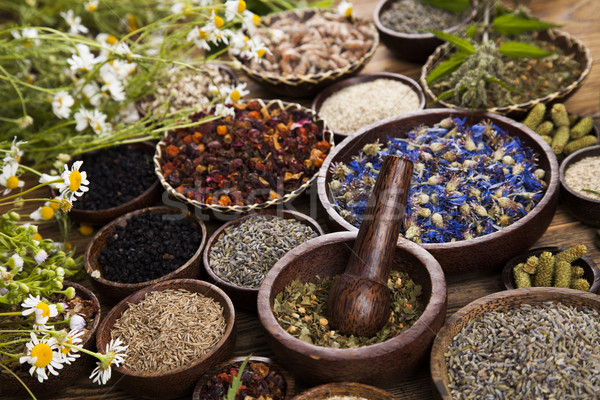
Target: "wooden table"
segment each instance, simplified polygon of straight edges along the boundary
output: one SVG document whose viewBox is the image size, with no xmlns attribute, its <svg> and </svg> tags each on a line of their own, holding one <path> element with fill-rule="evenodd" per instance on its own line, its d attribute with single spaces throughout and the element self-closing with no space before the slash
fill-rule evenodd
<svg viewBox="0 0 600 400">
<path fill-rule="evenodd" d="M 590 47 L 594 59 L 600 60 L 600 27 L 597 23 L 600 12 L 600 0 L 532 0 L 529 5 L 535 17 L 565 25 L 561 28 L 571 33 Z M 533 247 L 548 246 L 567 246 L 583 243 L 588 247 L 588 254 L 595 262 L 600 263 L 600 250 L 594 246 L 594 237 L 596 230 L 575 220 L 559 205 L 558 210 L 548 230 Z M 493 273 L 452 276 L 448 277 L 448 316 L 461 307 L 478 298 L 503 289 L 499 271 Z M 238 326 L 238 337 L 234 355 L 245 356 L 251 353 L 256 356 L 273 356 L 262 334 L 262 329 L 256 314 L 237 310 Z M 59 399 L 133 399 L 137 398 L 119 389 L 113 379 L 107 386 L 97 386 L 84 376 L 52 398 Z M 600 68 L 596 64 L 584 85 L 567 103 L 568 111 L 584 115 L 597 115 L 600 96 Z M 426 363 L 414 376 L 398 380 L 383 388 L 402 399 L 418 400 L 432 398 L 428 367 Z M 362 73 L 370 73 L 382 71 L 398 72 L 419 80 L 421 65 L 401 61 L 381 44 L 371 62 L 367 65 Z M 315 189 L 291 204 L 296 209 L 317 218 L 323 228 L 327 230 L 325 213 L 319 205 Z M 355 1 L 354 14 L 371 19 L 377 0 Z M 71 241 L 82 253 L 90 238 L 80 236 L 75 228 Z M 262 90 L 255 84 L 250 81 L 251 97 L 273 98 L 273 95 Z M 209 235 L 220 226 L 219 222 L 208 222 Z M 298 381 L 298 388 L 302 390 L 308 387 Z M 110 308 L 103 306 L 103 316 Z M 82 283 L 91 288 L 87 280 Z M 304 105 L 309 105 L 309 101 L 303 101 Z M 279 361 L 285 365 L 285 360 Z"/>
</svg>

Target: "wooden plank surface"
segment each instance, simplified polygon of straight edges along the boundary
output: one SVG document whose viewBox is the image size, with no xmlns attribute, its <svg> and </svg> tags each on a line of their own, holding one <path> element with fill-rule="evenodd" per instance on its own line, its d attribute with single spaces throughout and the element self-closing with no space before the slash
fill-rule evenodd
<svg viewBox="0 0 600 400">
<path fill-rule="evenodd" d="M 573 34 L 584 42 L 591 50 L 594 59 L 600 60 L 600 26 L 597 22 L 600 15 L 600 0 L 532 0 L 529 4 L 534 16 L 563 25 L 563 29 Z M 591 258 L 600 263 L 600 252 L 593 244 L 595 230 L 576 221 L 560 205 L 549 229 L 533 247 L 556 245 L 566 246 L 582 243 L 588 247 Z M 494 273 L 453 276 L 448 278 L 448 315 L 477 298 L 503 289 L 499 271 Z M 244 356 L 250 354 L 271 357 L 272 353 L 265 342 L 257 316 L 253 313 L 238 311 L 238 338 L 234 354 Z M 56 395 L 53 399 L 136 399 L 117 387 L 114 379 L 106 386 L 97 386 L 84 376 L 79 380 Z M 583 115 L 597 115 L 600 92 L 600 68 L 596 64 L 584 85 L 567 103 L 569 111 Z M 400 379 L 383 388 L 402 399 L 418 400 L 431 398 L 431 388 L 428 368 L 425 364 L 417 374 L 409 378 Z M 399 72 L 418 80 L 421 68 L 418 64 L 403 62 L 394 56 L 381 44 L 374 57 L 362 73 L 369 73 L 382 71 Z M 297 209 L 317 218 L 325 230 L 325 213 L 317 204 L 316 190 L 312 190 L 309 194 L 302 196 L 292 204 Z M 355 14 L 370 19 L 377 0 L 355 1 Z M 75 228 L 72 241 L 80 253 L 84 250 L 89 238 L 80 236 Z M 251 97 L 275 98 L 250 81 Z M 211 221 L 208 225 L 210 235 L 221 223 Z M 56 229 L 44 231 L 46 236 L 56 234 Z M 308 387 L 299 382 L 298 388 L 303 389 Z M 110 309 L 103 305 L 104 316 Z M 303 100 L 302 104 L 309 105 L 311 100 Z M 88 280 L 82 283 L 90 288 Z M 279 360 L 284 366 L 286 360 Z"/>
</svg>

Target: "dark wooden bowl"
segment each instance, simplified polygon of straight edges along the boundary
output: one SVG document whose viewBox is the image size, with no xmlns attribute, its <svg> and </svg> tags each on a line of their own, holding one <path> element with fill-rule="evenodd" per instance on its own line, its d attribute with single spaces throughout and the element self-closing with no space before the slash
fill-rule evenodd
<svg viewBox="0 0 600 400">
<path fill-rule="evenodd" d="M 267 365 L 269 369 L 275 371 L 284 378 L 286 384 L 285 399 L 291 399 L 295 392 L 295 380 L 286 368 L 275 362 L 269 358 L 263 357 L 251 356 L 245 370 L 248 370 L 250 363 L 261 363 Z M 195 400 L 200 400 L 200 394 L 204 386 L 206 385 L 210 378 L 219 373 L 225 371 L 234 366 L 240 367 L 246 358 L 247 357 L 236 357 L 220 363 L 205 373 L 195 386 L 192 399 Z"/>
<path fill-rule="evenodd" d="M 360 130 L 340 143 L 328 156 L 321 167 L 317 183 L 319 199 L 328 214 L 327 222 L 333 230 L 342 230 L 358 231 L 355 227 L 342 218 L 333 207 L 328 186 L 332 178 L 330 167 L 334 162 L 350 162 L 352 157 L 366 144 L 371 143 L 378 139 L 384 144 L 388 137 L 406 137 L 409 130 L 422 125 L 431 126 L 449 116 L 466 118 L 466 123 L 472 124 L 484 120 L 490 120 L 501 129 L 508 131 L 511 136 L 517 137 L 539 155 L 538 165 L 546 171 L 545 180 L 548 186 L 542 199 L 529 214 L 500 231 L 468 240 L 443 243 L 429 243 L 420 245 L 437 259 L 446 273 L 453 274 L 496 269 L 501 267 L 508 259 L 529 249 L 542 235 L 550 224 L 556 210 L 558 199 L 558 164 L 555 156 L 548 144 L 538 135 L 523 125 L 505 117 L 490 113 L 481 113 L 462 110 L 436 109 L 428 109 L 388 119 Z"/>
<path fill-rule="evenodd" d="M 208 240 L 207 244 L 203 252 L 202 257 L 204 270 L 208 276 L 209 280 L 224 291 L 232 300 L 235 306 L 250 311 L 256 311 L 257 307 L 257 301 L 258 289 L 248 288 L 235 285 L 224 280 L 214 273 L 210 266 L 210 251 L 212 247 L 224 231 L 226 229 L 231 226 L 235 226 L 240 224 L 256 214 L 274 215 L 280 218 L 289 219 L 293 219 L 311 227 L 319 236 L 325 234 L 317 221 L 299 212 L 290 210 L 286 210 L 275 208 L 270 208 L 239 217 L 226 223 L 216 230 Z"/>
<path fill-rule="evenodd" d="M 294 397 L 293 400 L 325 400 L 335 396 L 347 396 L 351 397 L 364 398 L 368 400 L 392 400 L 397 398 L 385 391 L 376 387 L 358 383 L 350 382 L 344 382 L 340 383 L 333 383 L 322 385 L 309 389 Z"/>
<path fill-rule="evenodd" d="M 423 286 L 423 300 L 427 303 L 424 313 L 411 327 L 399 335 L 382 343 L 352 349 L 336 349 L 309 344 L 292 336 L 281 327 L 273 314 L 272 307 L 275 298 L 294 278 L 304 282 L 317 282 L 317 276 L 333 276 L 343 273 L 356 238 L 357 232 L 338 232 L 313 239 L 288 252 L 271 270 L 260 287 L 258 297 L 258 313 L 267 341 L 277 358 L 283 362 L 295 376 L 311 384 L 352 381 L 364 383 L 387 382 L 412 374 L 427 356 L 432 341 L 445 319 L 447 300 L 446 285 L 444 275 L 438 262 L 426 251 L 414 243 L 404 240 L 398 242 L 392 269 L 408 273 L 415 283 Z"/>
<path fill-rule="evenodd" d="M 565 159 L 560 166 L 560 199 L 562 203 L 575 218 L 584 223 L 596 227 L 600 227 L 600 200 L 585 197 L 571 189 L 565 182 L 565 172 L 572 164 L 588 157 L 600 157 L 600 145 L 594 146 L 582 149 L 572 154 Z"/>
<path fill-rule="evenodd" d="M 542 247 L 540 248 L 533 249 L 523 254 L 517 256 L 508 261 L 502 271 L 502 278 L 505 288 L 508 290 L 516 289 L 513 276 L 513 268 L 520 263 L 524 263 L 530 256 L 539 256 L 542 252 L 547 251 L 556 254 L 567 249 L 566 247 Z M 588 256 L 585 255 L 571 263 L 584 269 L 584 275 L 583 277 L 591 283 L 589 292 L 596 293 L 600 285 L 600 269 L 596 268 L 596 263 Z"/>
<path fill-rule="evenodd" d="M 422 63 L 444 42 L 432 34 L 427 32 L 421 33 L 406 33 L 395 31 L 382 25 L 380 17 L 382 12 L 388 9 L 392 4 L 399 0 L 381 0 L 377 5 L 373 13 L 373 20 L 379 33 L 382 43 L 397 56 L 402 59 L 414 62 Z M 454 33 L 474 20 L 477 14 L 477 10 L 478 0 L 471 0 L 472 6 L 467 16 L 457 25 L 451 27 L 444 30 L 447 33 Z"/>
<path fill-rule="evenodd" d="M 224 335 L 211 351 L 194 361 L 190 366 L 177 368 L 169 371 L 149 372 L 140 372 L 131 370 L 123 366 L 113 368 L 113 381 L 123 389 L 133 395 L 145 398 L 164 399 L 170 399 L 190 395 L 198 379 L 215 364 L 227 358 L 233 350 L 236 341 L 235 312 L 233 305 L 227 295 L 214 285 L 203 281 L 192 279 L 176 279 L 168 281 L 164 281 L 142 289 L 129 296 L 114 306 L 104 319 L 98 330 L 96 343 L 98 349 L 104 350 L 111 339 L 111 331 L 116 320 L 129 308 L 129 304 L 136 304 L 143 300 L 149 292 L 171 289 L 183 289 L 212 298 L 222 306 L 227 326 Z"/>
<path fill-rule="evenodd" d="M 419 107 L 414 111 L 424 109 L 426 104 L 426 99 L 424 93 L 418 83 L 412 79 L 406 76 L 400 74 L 388 72 L 379 72 L 379 73 L 360 75 L 340 81 L 326 88 L 315 97 L 312 103 L 312 110 L 318 114 L 323 104 L 330 96 L 339 91 L 348 87 L 355 85 L 380 79 L 388 79 L 398 81 L 410 87 L 417 95 L 419 99 Z M 347 137 L 352 135 L 352 133 L 337 132 L 332 130 L 336 138 L 341 141 Z"/>
<path fill-rule="evenodd" d="M 63 363 L 63 368 L 58 370 L 59 376 L 48 374 L 49 379 L 40 384 L 36 376 L 31 376 L 28 372 L 17 372 L 18 377 L 23 381 L 36 397 L 40 398 L 44 398 L 56 393 L 68 386 L 76 382 L 78 378 L 84 373 L 90 374 L 95 364 L 95 358 L 79 352 L 80 357 L 69 365 Z M 63 281 L 63 287 L 73 287 L 76 291 L 76 295 L 85 300 L 90 300 L 97 306 L 98 310 L 94 317 L 88 332 L 82 336 L 82 341 L 80 345 L 84 348 L 91 351 L 95 351 L 95 338 L 97 330 L 100 324 L 101 316 L 100 303 L 95 294 L 85 287 L 77 283 L 68 281 Z M 22 385 L 11 375 L 7 374 L 4 370 L 0 370 L 0 395 L 9 397 L 14 396 L 21 399 L 29 398 L 28 394 Z"/>
<path fill-rule="evenodd" d="M 113 220 L 118 217 L 131 211 L 150 206 L 160 200 L 163 190 L 158 179 L 151 184 L 151 186 L 138 196 L 127 202 L 108 209 L 92 210 L 79 209 L 74 207 L 70 210 L 69 215 L 76 222 L 88 223 L 94 225 L 101 226 Z M 147 142 L 128 144 L 129 147 L 141 150 L 153 156 L 155 149 L 155 144 Z M 85 170 L 85 162 L 82 166 L 82 170 Z M 58 195 L 55 191 L 53 194 Z"/>
<path fill-rule="evenodd" d="M 478 317 L 487 312 L 496 311 L 507 311 L 523 304 L 538 305 L 548 301 L 556 301 L 568 306 L 587 307 L 600 311 L 600 297 L 591 293 L 570 289 L 548 288 L 523 288 L 495 293 L 473 301 L 453 314 L 439 332 L 434 342 L 431 353 L 430 368 L 434 389 L 434 395 L 436 399 L 453 400 L 448 386 L 449 382 L 446 362 L 444 354 L 447 350 L 453 339 L 473 319 Z"/>
<path fill-rule="evenodd" d="M 196 279 L 200 277 L 201 271 L 201 258 L 202 250 L 206 242 L 207 233 L 205 224 L 191 213 L 182 214 L 181 209 L 165 207 L 153 207 L 144 209 L 133 211 L 111 222 L 98 231 L 89 243 L 84 256 L 84 266 L 88 277 L 94 287 L 106 301 L 113 304 L 141 289 L 166 280 L 187 278 Z M 95 277 L 91 274 L 95 271 L 102 273 L 102 268 L 98 261 L 99 252 L 106 246 L 107 239 L 112 236 L 118 226 L 127 226 L 127 221 L 147 210 L 159 214 L 171 214 L 188 219 L 196 224 L 197 230 L 202 236 L 198 249 L 187 262 L 175 270 L 159 278 L 150 281 L 135 283 L 124 283 L 108 280 L 103 277 Z"/>
</svg>

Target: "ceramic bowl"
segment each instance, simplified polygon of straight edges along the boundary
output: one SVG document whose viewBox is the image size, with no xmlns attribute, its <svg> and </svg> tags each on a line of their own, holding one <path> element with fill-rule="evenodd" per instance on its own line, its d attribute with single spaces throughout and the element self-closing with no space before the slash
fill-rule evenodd
<svg viewBox="0 0 600 400">
<path fill-rule="evenodd" d="M 312 103 L 312 110 L 318 114 L 323 104 L 329 97 L 338 92 L 351 86 L 380 79 L 386 79 L 398 81 L 411 88 L 417 95 L 419 99 L 419 104 L 415 111 L 420 110 L 425 108 L 425 96 L 421 88 L 417 82 L 410 78 L 400 74 L 388 72 L 379 72 L 379 73 L 360 75 L 340 81 L 326 88 L 316 96 Z M 347 136 L 351 136 L 354 132 L 348 133 L 333 131 L 337 139 L 342 140 Z"/>
<path fill-rule="evenodd" d="M 157 283 L 173 279 L 189 278 L 196 279 L 200 277 L 201 271 L 201 258 L 202 250 L 206 241 L 207 233 L 205 225 L 202 221 L 186 211 L 183 214 L 181 209 L 165 207 L 152 207 L 131 212 L 109 223 L 99 230 L 89 243 L 84 256 L 84 265 L 87 275 L 93 286 L 101 295 L 103 299 L 113 304 L 141 289 Z M 98 257 L 106 245 L 108 238 L 112 236 L 118 226 L 125 227 L 130 219 L 139 215 L 147 210 L 155 214 L 172 215 L 187 219 L 195 224 L 198 232 L 201 236 L 201 242 L 196 252 L 187 262 L 171 272 L 159 278 L 150 281 L 135 283 L 122 283 L 105 279 L 102 274 L 102 267 L 98 261 Z M 96 270 L 101 274 L 98 278 Z"/>
<path fill-rule="evenodd" d="M 395 31 L 384 26 L 381 21 L 381 14 L 386 10 L 395 2 L 400 0 L 381 0 L 377 5 L 373 13 L 373 20 L 379 33 L 382 43 L 397 56 L 402 59 L 414 62 L 422 63 L 444 42 L 428 32 L 420 33 L 406 33 Z M 471 0 L 472 6 L 463 20 L 458 24 L 444 30 L 444 32 L 454 34 L 460 29 L 473 21 L 477 14 L 477 0 Z"/>
<path fill-rule="evenodd" d="M 59 372 L 58 377 L 48 373 L 49 379 L 40 384 L 37 377 L 32 377 L 28 372 L 24 371 L 17 373 L 19 377 L 33 393 L 36 397 L 41 398 L 54 394 L 75 383 L 84 372 L 89 374 L 95 365 L 96 358 L 83 354 L 69 365 L 63 363 L 63 367 Z M 82 341 L 80 345 L 86 349 L 91 351 L 95 351 L 95 338 L 97 330 L 100 324 L 101 316 L 100 302 L 92 291 L 85 287 L 75 282 L 63 281 L 64 287 L 73 287 L 76 291 L 76 295 L 83 299 L 92 301 L 98 310 L 95 314 L 88 332 L 82 336 Z M 0 370 L 0 395 L 9 397 L 13 396 L 24 399 L 29 397 L 23 386 L 15 379 L 3 371 L 5 370 Z"/>
<path fill-rule="evenodd" d="M 354 245 L 356 232 L 337 232 L 316 238 L 302 244 L 286 254 L 269 272 L 259 290 L 258 299 L 258 313 L 268 343 L 277 358 L 285 361 L 287 367 L 295 376 L 311 384 L 353 381 L 363 383 L 388 382 L 413 373 L 429 353 L 429 348 L 437 331 L 444 323 L 447 301 L 446 285 L 443 273 L 438 262 L 419 245 L 403 240 L 397 243 L 392 269 L 407 272 L 416 284 L 423 285 L 423 301 L 427 305 L 420 318 L 408 329 L 399 335 L 382 343 L 357 348 L 337 349 L 312 345 L 292 336 L 279 325 L 272 310 L 275 297 L 295 279 L 305 282 L 317 282 L 317 276 L 333 276 L 343 273 Z"/>
<path fill-rule="evenodd" d="M 362 57 L 342 68 L 328 70 L 320 73 L 304 75 L 294 74 L 289 76 L 285 76 L 270 72 L 253 70 L 247 66 L 245 60 L 235 56 L 241 63 L 241 69 L 252 79 L 256 81 L 269 90 L 273 92 L 284 96 L 296 98 L 302 98 L 311 97 L 327 86 L 339 80 L 359 72 L 368 62 L 372 58 L 379 43 L 379 36 L 375 27 L 371 22 L 358 18 L 354 18 L 353 21 L 365 24 L 371 35 L 372 43 L 369 49 Z M 317 9 L 296 9 L 269 15 L 261 19 L 261 24 L 265 26 L 269 26 L 274 22 L 284 17 L 291 16 L 298 20 L 306 21 L 317 13 L 326 14 L 325 11 Z"/>
<path fill-rule="evenodd" d="M 571 55 L 574 59 L 580 62 L 582 71 L 580 76 L 572 83 L 551 94 L 522 103 L 509 105 L 500 107 L 492 107 L 485 110 L 486 111 L 499 114 L 508 115 L 517 119 L 521 119 L 525 117 L 526 113 L 538 103 L 544 103 L 548 105 L 558 102 L 564 102 L 580 88 L 590 72 L 592 65 L 592 56 L 589 48 L 585 44 L 568 33 L 554 29 L 538 33 L 539 40 L 551 42 L 556 46 L 562 49 L 567 55 Z M 449 52 L 449 46 L 445 44 L 438 47 L 432 55 L 427 60 L 423 67 L 420 79 L 420 83 L 428 97 L 442 106 L 455 109 L 460 109 L 460 107 L 445 100 L 440 100 L 437 95 L 433 92 L 427 83 L 426 78 L 434 66 L 438 65 Z"/>
<path fill-rule="evenodd" d="M 426 243 L 421 246 L 433 255 L 440 263 L 446 273 L 453 274 L 498 269 L 512 257 L 529 249 L 542 235 L 550 224 L 556 210 L 558 199 L 558 164 L 554 154 L 546 142 L 538 135 L 523 125 L 505 117 L 490 113 L 478 113 L 462 110 L 428 109 L 384 120 L 379 123 L 368 126 L 342 142 L 329 154 L 320 171 L 317 184 L 319 199 L 328 215 L 327 222 L 332 230 L 343 230 L 358 231 L 355 227 L 342 218 L 335 209 L 332 203 L 328 186 L 332 179 L 330 167 L 333 163 L 340 162 L 348 163 L 365 144 L 372 143 L 377 139 L 384 144 L 388 137 L 405 137 L 410 130 L 421 125 L 431 126 L 448 117 L 466 118 L 466 123 L 472 124 L 484 120 L 490 120 L 501 129 L 508 131 L 511 136 L 518 138 L 538 154 L 538 166 L 546 170 L 545 179 L 547 187 L 544 195 L 537 205 L 525 216 L 511 225 L 499 231 L 472 239 L 445 243 Z"/>
<path fill-rule="evenodd" d="M 204 269 L 210 281 L 223 290 L 232 300 L 236 307 L 252 311 L 256 311 L 256 302 L 258 289 L 248 288 L 232 284 L 224 280 L 213 272 L 210 266 L 210 251 L 212 247 L 227 228 L 239 225 L 256 214 L 274 215 L 280 218 L 287 219 L 293 219 L 311 227 L 319 236 L 325 234 L 319 224 L 313 219 L 299 212 L 288 210 L 274 209 L 267 209 L 239 217 L 226 223 L 216 230 L 208 240 L 202 256 Z"/>
<path fill-rule="evenodd" d="M 560 167 L 560 200 L 569 212 L 573 216 L 580 221 L 586 224 L 596 227 L 600 227 L 600 199 L 595 199 L 584 196 L 577 192 L 567 185 L 565 178 L 565 173 L 571 165 L 588 157 L 600 157 L 600 145 L 590 147 L 585 148 L 575 152 L 566 158 L 562 163 Z"/>
<path fill-rule="evenodd" d="M 184 289 L 188 291 L 212 298 L 222 306 L 227 326 L 224 334 L 215 347 L 203 356 L 193 361 L 191 365 L 174 369 L 168 371 L 146 372 L 133 371 L 125 366 L 113 367 L 113 376 L 112 381 L 126 391 L 136 396 L 155 399 L 171 399 L 191 394 L 196 383 L 212 366 L 228 357 L 234 348 L 236 339 L 235 312 L 233 305 L 225 293 L 213 285 L 203 281 L 191 279 L 176 279 L 168 281 L 164 281 L 142 289 L 129 296 L 114 306 L 104 319 L 99 327 L 96 341 L 98 349 L 105 350 L 111 339 L 111 331 L 116 320 L 120 318 L 124 311 L 128 309 L 130 304 L 136 304 L 143 300 L 147 294 L 156 291 Z"/>
<path fill-rule="evenodd" d="M 251 356 L 247 365 L 244 371 L 249 371 L 253 363 L 266 365 L 270 371 L 274 371 L 278 375 L 285 381 L 284 397 L 280 400 L 291 399 L 295 392 L 295 380 L 287 370 L 287 369 L 269 358 L 263 357 Z M 197 383 L 194 390 L 192 400 L 201 400 L 200 395 L 210 379 L 219 373 L 228 371 L 231 367 L 240 367 L 243 362 L 245 361 L 246 357 L 236 357 L 220 363 L 204 374 L 204 375 Z"/>
<path fill-rule="evenodd" d="M 473 301 L 453 314 L 439 332 L 435 340 L 431 351 L 430 368 L 434 389 L 435 399 L 453 400 L 449 387 L 448 371 L 444 355 L 455 336 L 474 319 L 479 317 L 488 312 L 494 311 L 501 312 L 511 310 L 523 304 L 538 305 L 550 301 L 559 302 L 567 306 L 572 306 L 580 308 L 585 307 L 600 311 L 600 297 L 591 293 L 570 289 L 548 288 L 523 288 L 495 293 Z"/>
<path fill-rule="evenodd" d="M 333 383 L 322 385 L 309 389 L 294 397 L 293 400 L 326 400 L 336 396 L 340 397 L 347 396 L 353 398 L 363 398 L 369 400 L 392 400 L 396 398 L 386 391 L 373 386 L 351 382 L 344 382 L 340 383 Z"/>
</svg>

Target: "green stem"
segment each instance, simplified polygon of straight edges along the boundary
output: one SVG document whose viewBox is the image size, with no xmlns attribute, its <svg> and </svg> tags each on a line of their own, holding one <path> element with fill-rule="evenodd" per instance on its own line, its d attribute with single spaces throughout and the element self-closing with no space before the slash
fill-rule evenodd
<svg viewBox="0 0 600 400">
<path fill-rule="evenodd" d="M 26 338 L 28 339 L 19 339 L 7 342 L 0 343 L 0 347 L 3 346 L 7 346 L 12 344 L 28 342 L 30 339 Z"/>
<path fill-rule="evenodd" d="M 18 316 L 23 314 L 20 312 L 6 312 L 4 313 L 0 313 L 0 316 Z"/>
<path fill-rule="evenodd" d="M 37 400 L 37 398 L 35 396 L 24 382 L 9 368 L 2 364 L 0 364 L 0 367 L 4 368 L 9 374 L 13 375 L 13 376 L 25 389 L 31 397 L 33 400 Z"/>
<path fill-rule="evenodd" d="M 31 188 L 16 194 L 4 198 L 3 200 L 6 200 L 13 199 L 36 190 L 42 187 L 44 187 L 54 183 L 59 183 L 63 181 L 61 180 L 55 180 L 45 183 L 39 184 Z"/>
</svg>

